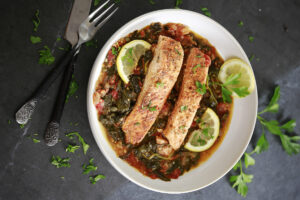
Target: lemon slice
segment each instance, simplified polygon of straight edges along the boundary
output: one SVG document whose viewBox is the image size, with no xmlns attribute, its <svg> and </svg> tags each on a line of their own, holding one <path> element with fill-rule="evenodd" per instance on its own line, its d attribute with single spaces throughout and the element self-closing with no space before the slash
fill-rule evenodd
<svg viewBox="0 0 300 200">
<path fill-rule="evenodd" d="M 129 81 L 129 77 L 133 72 L 135 68 L 136 67 L 140 57 L 145 54 L 145 53 L 151 46 L 152 45 L 143 40 L 133 40 L 122 47 L 119 53 L 116 61 L 118 73 L 122 80 L 127 84 Z"/>
<path fill-rule="evenodd" d="M 219 118 L 213 110 L 209 108 L 207 108 L 207 109 L 201 118 L 201 120 L 199 124 L 200 129 L 193 131 L 188 141 L 185 145 L 184 147 L 189 150 L 195 152 L 199 152 L 204 151 L 208 149 L 213 145 L 217 138 L 219 134 L 220 121 Z"/>
<path fill-rule="evenodd" d="M 226 86 L 228 89 L 245 87 L 248 88 L 249 95 L 254 89 L 255 87 L 255 80 L 253 72 L 250 66 L 246 63 L 240 59 L 236 58 L 234 58 L 228 60 L 224 62 L 220 69 L 218 77 L 221 82 L 225 83 L 227 78 L 231 75 L 236 74 L 241 74 L 241 76 L 239 79 L 239 84 L 229 85 Z M 235 94 L 233 95 L 238 97 L 238 95 L 234 93 Z"/>
</svg>

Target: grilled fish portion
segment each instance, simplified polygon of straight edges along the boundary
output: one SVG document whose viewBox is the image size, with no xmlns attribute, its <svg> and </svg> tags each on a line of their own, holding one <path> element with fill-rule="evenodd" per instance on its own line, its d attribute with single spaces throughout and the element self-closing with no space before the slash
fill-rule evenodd
<svg viewBox="0 0 300 200">
<path fill-rule="evenodd" d="M 137 144 L 142 141 L 145 136 L 155 121 L 175 83 L 180 72 L 183 61 L 184 54 L 183 49 L 180 43 L 173 39 L 165 36 L 159 36 L 157 46 L 154 51 L 154 55 L 152 60 L 149 66 L 147 74 L 144 81 L 142 90 L 139 95 L 136 104 L 131 113 L 127 117 L 121 129 L 125 132 L 126 143 Z"/>
<path fill-rule="evenodd" d="M 176 150 L 180 147 L 183 142 L 192 123 L 194 118 L 203 94 L 205 85 L 208 73 L 208 69 L 211 63 L 210 57 L 204 54 L 197 48 L 192 48 L 187 59 L 185 70 L 184 68 L 183 80 L 178 98 L 173 110 L 169 118 L 165 129 L 163 133 L 168 140 L 173 149 Z"/>
</svg>

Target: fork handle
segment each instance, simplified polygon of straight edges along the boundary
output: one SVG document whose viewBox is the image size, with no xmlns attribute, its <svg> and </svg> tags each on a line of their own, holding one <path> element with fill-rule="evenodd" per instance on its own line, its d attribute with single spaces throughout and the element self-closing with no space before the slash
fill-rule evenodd
<svg viewBox="0 0 300 200">
<path fill-rule="evenodd" d="M 78 48 L 77 48 L 71 60 L 64 73 L 63 79 L 62 80 L 53 110 L 50 122 L 49 122 L 44 136 L 45 142 L 48 146 L 53 146 L 58 142 L 60 121 L 63 111 L 66 100 L 66 98 L 69 88 L 70 82 L 71 82 L 75 64 L 80 49 Z"/>
<path fill-rule="evenodd" d="M 68 52 L 60 62 L 50 73 L 45 79 L 32 96 L 16 113 L 16 121 L 20 124 L 26 124 L 31 117 L 38 103 L 45 98 L 48 90 L 52 84 L 58 77 L 63 71 L 72 58 L 74 54 L 76 51 L 76 49 L 72 49 L 72 50 Z"/>
</svg>

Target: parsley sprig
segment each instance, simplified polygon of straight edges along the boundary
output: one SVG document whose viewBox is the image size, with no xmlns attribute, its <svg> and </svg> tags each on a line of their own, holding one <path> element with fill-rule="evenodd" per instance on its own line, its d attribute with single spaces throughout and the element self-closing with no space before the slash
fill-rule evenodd
<svg viewBox="0 0 300 200">
<path fill-rule="evenodd" d="M 238 87 L 233 87 L 231 86 L 236 86 L 240 83 L 241 73 L 237 73 L 239 74 L 232 74 L 226 78 L 225 83 L 221 84 L 220 84 L 222 91 L 222 97 L 224 102 L 231 103 L 232 101 L 232 97 L 231 99 L 232 93 L 232 92 L 236 93 L 239 97 L 244 97 L 248 95 L 249 94 L 248 89 L 246 86 Z"/>
<path fill-rule="evenodd" d="M 71 139 L 73 139 L 74 134 L 76 136 L 77 136 L 79 141 L 82 145 L 84 154 L 86 154 L 89 148 L 89 146 L 84 140 L 78 132 L 72 132 L 65 135 Z"/>
<path fill-rule="evenodd" d="M 76 150 L 80 148 L 81 147 L 77 145 L 73 145 L 69 144 L 68 145 L 66 149 L 66 152 L 75 153 Z"/>
<path fill-rule="evenodd" d="M 99 174 L 95 176 L 91 176 L 89 177 L 91 185 L 92 184 L 94 184 L 100 180 L 105 178 L 105 176 L 100 174 Z"/>
<path fill-rule="evenodd" d="M 230 182 L 234 183 L 232 187 L 238 187 L 237 192 L 245 197 L 247 195 L 248 189 L 247 183 L 251 182 L 253 178 L 253 175 L 245 175 L 242 170 L 242 160 L 244 157 L 244 164 L 247 169 L 248 166 L 255 165 L 255 159 L 251 156 L 254 154 L 260 154 L 268 149 L 269 145 L 268 141 L 267 141 L 265 129 L 269 132 L 274 135 L 279 136 L 283 148 L 288 155 L 298 154 L 300 151 L 300 144 L 296 142 L 300 141 L 300 136 L 291 136 L 284 133 L 285 132 L 289 133 L 293 132 L 296 125 L 296 120 L 291 120 L 287 122 L 282 125 L 276 120 L 267 120 L 260 115 L 267 112 L 274 113 L 278 112 L 279 108 L 278 101 L 280 97 L 280 87 L 278 86 L 274 89 L 274 93 L 269 104 L 265 109 L 258 113 L 257 117 L 262 127 L 262 133 L 256 144 L 256 145 L 253 151 L 249 153 L 245 153 L 241 160 L 235 165 L 234 170 L 240 169 L 240 175 L 236 176 L 230 176 Z"/>
<path fill-rule="evenodd" d="M 52 54 L 48 46 L 46 45 L 45 44 L 44 49 L 40 50 L 39 53 L 40 57 L 39 60 L 39 64 L 44 64 L 48 65 L 52 64 L 55 60 L 55 58 Z"/>
<path fill-rule="evenodd" d="M 83 169 L 83 174 L 87 174 L 91 172 L 92 171 L 96 171 L 98 167 L 94 165 L 93 160 L 94 162 L 94 158 L 92 158 L 89 160 L 89 164 L 87 165 L 84 164 L 82 167 Z"/>
<path fill-rule="evenodd" d="M 70 158 L 62 158 L 59 156 L 52 156 L 51 163 L 53 165 L 57 167 L 57 168 L 64 167 L 70 167 L 70 162 L 69 164 Z"/>
<path fill-rule="evenodd" d="M 34 17 L 32 21 L 34 26 L 34 29 L 33 29 L 36 33 L 37 31 L 37 30 L 40 24 L 39 11 L 39 9 L 37 9 L 35 13 Z"/>
<path fill-rule="evenodd" d="M 202 95 L 204 95 L 206 92 L 206 85 L 205 84 L 201 84 L 201 82 L 200 81 L 196 81 L 195 83 L 197 90 L 196 88 L 196 92 Z"/>
</svg>

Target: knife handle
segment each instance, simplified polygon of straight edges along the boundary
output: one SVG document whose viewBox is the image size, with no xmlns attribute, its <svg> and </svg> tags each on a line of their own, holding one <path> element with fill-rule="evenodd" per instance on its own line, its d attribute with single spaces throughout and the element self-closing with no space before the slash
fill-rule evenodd
<svg viewBox="0 0 300 200">
<path fill-rule="evenodd" d="M 38 88 L 33 95 L 16 113 L 16 119 L 17 123 L 22 124 L 26 124 L 31 117 L 39 101 L 43 100 L 46 96 L 48 90 L 52 84 L 58 77 L 63 71 L 72 58 L 74 54 L 77 50 L 73 49 L 72 50 L 68 52 L 60 62 L 47 76 L 42 83 Z"/>
<path fill-rule="evenodd" d="M 53 110 L 50 122 L 49 122 L 44 136 L 45 142 L 48 146 L 53 146 L 58 142 L 60 121 L 63 111 L 66 100 L 66 98 L 69 88 L 70 82 L 71 82 L 75 64 L 79 50 L 79 48 L 74 54 L 71 60 L 64 73 L 64 74 L 59 90 Z"/>
</svg>

